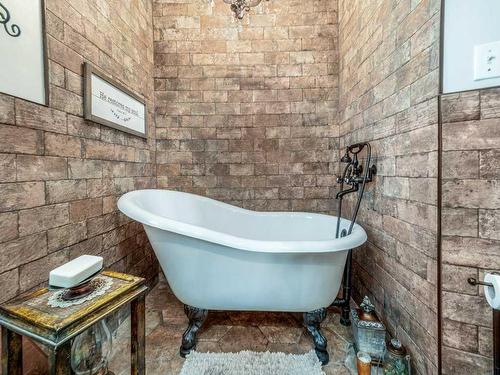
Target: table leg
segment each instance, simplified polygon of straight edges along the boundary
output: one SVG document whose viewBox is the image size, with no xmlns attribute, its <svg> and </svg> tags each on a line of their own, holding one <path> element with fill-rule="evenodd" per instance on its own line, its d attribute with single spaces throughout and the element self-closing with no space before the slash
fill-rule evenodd
<svg viewBox="0 0 500 375">
<path fill-rule="evenodd" d="M 145 375 L 145 298 L 143 294 L 131 303 L 131 375 Z"/>
<path fill-rule="evenodd" d="M 2 326 L 2 352 L 1 356 L 2 368 L 2 373 L 5 375 L 22 375 L 23 370 L 22 355 L 22 336 Z"/>
<path fill-rule="evenodd" d="M 73 373 L 71 367 L 71 341 L 68 341 L 61 346 L 53 349 L 52 348 L 49 358 L 49 375 L 70 375 Z"/>
</svg>

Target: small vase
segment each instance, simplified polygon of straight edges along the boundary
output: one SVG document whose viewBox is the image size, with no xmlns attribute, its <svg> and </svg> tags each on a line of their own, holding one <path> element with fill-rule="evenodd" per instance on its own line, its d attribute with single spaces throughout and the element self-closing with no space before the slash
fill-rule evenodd
<svg viewBox="0 0 500 375">
<path fill-rule="evenodd" d="M 76 375 L 103 375 L 108 374 L 108 361 L 112 348 L 112 337 L 105 321 L 101 320 L 76 337 L 72 344 L 71 355 L 71 366 Z"/>
</svg>

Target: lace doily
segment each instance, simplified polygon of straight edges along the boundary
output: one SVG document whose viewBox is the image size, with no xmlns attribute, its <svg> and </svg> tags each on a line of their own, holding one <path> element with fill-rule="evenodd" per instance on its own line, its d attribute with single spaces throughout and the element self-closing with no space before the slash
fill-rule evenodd
<svg viewBox="0 0 500 375">
<path fill-rule="evenodd" d="M 111 278 L 105 277 L 97 277 L 90 282 L 96 289 L 90 294 L 79 299 L 71 300 L 71 301 L 62 299 L 64 295 L 67 291 L 67 289 L 61 290 L 56 292 L 48 298 L 47 304 L 51 307 L 55 307 L 66 308 L 74 305 L 78 305 L 91 300 L 95 298 L 104 294 L 107 290 L 111 288 L 113 281 Z"/>
</svg>

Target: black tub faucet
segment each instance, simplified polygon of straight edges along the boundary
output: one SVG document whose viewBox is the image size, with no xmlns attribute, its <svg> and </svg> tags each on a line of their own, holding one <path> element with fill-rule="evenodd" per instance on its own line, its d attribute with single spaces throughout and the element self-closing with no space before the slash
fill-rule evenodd
<svg viewBox="0 0 500 375">
<path fill-rule="evenodd" d="M 343 235 L 348 235 L 350 234 L 355 223 L 365 188 L 366 183 L 372 181 L 377 170 L 375 165 L 371 164 L 372 155 L 370 143 L 359 143 L 348 146 L 344 155 L 341 159 L 341 162 L 346 163 L 342 176 L 337 177 L 337 181 L 340 185 L 340 189 L 335 198 L 339 201 L 338 206 L 338 214 L 336 231 L 335 235 L 337 239 L 340 234 L 340 226 L 342 210 L 342 200 L 345 195 L 356 192 L 359 192 L 357 202 L 353 212 L 349 228 Z M 358 162 L 358 154 L 366 147 L 366 169 Z M 350 187 L 344 189 L 344 185 L 349 185 Z"/>
<path fill-rule="evenodd" d="M 340 189 L 336 196 L 338 203 L 337 223 L 336 228 L 335 238 L 343 237 L 351 234 L 353 229 L 364 193 L 366 183 L 371 182 L 377 171 L 376 166 L 371 164 L 371 145 L 368 143 L 357 143 L 347 147 L 346 152 L 342 157 L 340 161 L 346 164 L 342 175 L 337 177 L 337 181 L 340 185 Z M 351 296 L 352 251 L 349 249 L 343 276 L 343 287 L 342 298 L 338 298 L 334 301 L 333 305 L 341 308 L 341 315 L 340 324 L 347 326 L 351 324 L 349 315 L 350 309 L 349 305 Z M 342 211 L 342 201 L 344 196 L 358 191 L 358 197 L 348 229 L 344 229 L 340 233 L 340 227 Z M 366 147 L 366 169 L 358 162 L 358 154 Z M 344 185 L 350 186 L 344 189 Z"/>
<path fill-rule="evenodd" d="M 346 152 L 342 157 L 340 161 L 347 164 L 342 175 L 342 176 L 337 177 L 337 182 L 341 184 L 340 189 L 336 196 L 337 200 L 350 193 L 358 191 L 360 186 L 367 182 L 371 182 L 376 172 L 376 165 L 371 165 L 371 147 L 369 143 L 359 143 L 347 147 Z M 367 168 L 363 174 L 364 167 L 358 162 L 358 154 L 367 146 Z M 350 185 L 350 188 L 344 189 L 344 184 Z"/>
</svg>

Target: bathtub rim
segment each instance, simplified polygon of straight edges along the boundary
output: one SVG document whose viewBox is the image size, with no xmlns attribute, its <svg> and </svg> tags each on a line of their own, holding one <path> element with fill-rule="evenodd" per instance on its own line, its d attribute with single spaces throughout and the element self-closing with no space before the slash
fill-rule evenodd
<svg viewBox="0 0 500 375">
<path fill-rule="evenodd" d="M 166 192 L 174 194 L 187 195 L 197 199 L 208 201 L 215 206 L 257 216 L 274 216 L 285 215 L 290 216 L 327 217 L 334 220 L 337 216 L 316 213 L 302 212 L 289 212 L 283 211 L 275 212 L 255 211 L 242 208 L 210 198 L 195 194 L 179 191 L 164 189 L 141 189 L 122 194 L 117 203 L 119 210 L 127 216 L 141 224 L 205 241 L 245 251 L 272 253 L 320 253 L 350 250 L 360 246 L 366 242 L 367 238 L 366 232 L 359 224 L 355 224 L 350 235 L 342 238 L 327 240 L 290 241 L 276 240 L 260 240 L 236 236 L 231 234 L 216 231 L 203 227 L 174 220 L 153 213 L 135 204 L 133 200 L 136 196 L 150 192 Z M 336 228 L 332 226 L 332 234 Z M 349 222 L 346 218 L 341 220 Z"/>
</svg>

